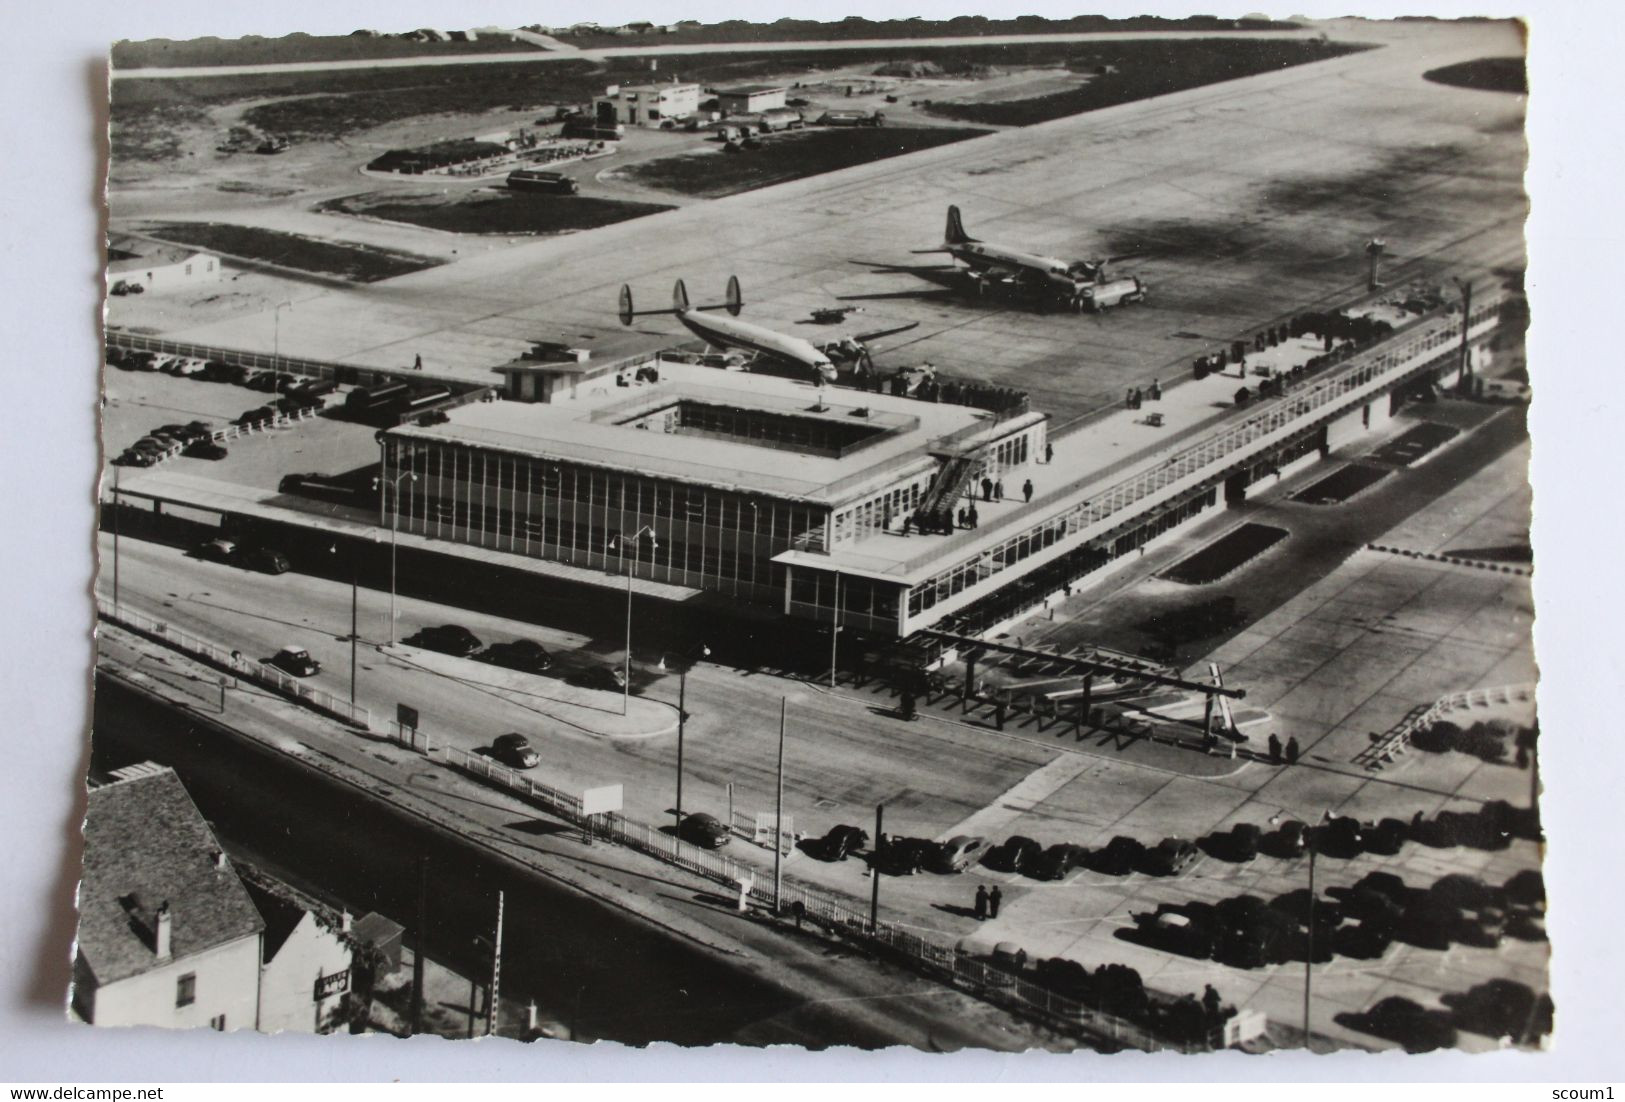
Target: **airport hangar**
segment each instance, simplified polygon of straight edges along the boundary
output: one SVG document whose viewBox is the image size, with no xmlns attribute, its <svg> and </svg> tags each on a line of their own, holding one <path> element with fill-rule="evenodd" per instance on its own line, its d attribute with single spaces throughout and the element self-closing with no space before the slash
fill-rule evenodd
<svg viewBox="0 0 1625 1102">
<path fill-rule="evenodd" d="M 1210 416 L 1179 439 L 1103 463 L 1089 462 L 1089 437 L 1111 433 L 1110 419 L 1139 421 L 1142 415 L 1126 408 L 1065 438 L 1081 450 L 1061 480 L 1045 455 L 1047 417 L 1021 407 L 1006 414 L 690 365 L 660 364 L 654 381 L 631 382 L 629 368 L 608 384 L 557 402 L 489 401 L 454 407 L 439 424 L 403 424 L 380 433 L 383 481 L 398 489 L 381 497 L 379 524 L 426 537 L 713 593 L 803 619 L 898 639 L 933 626 L 980 632 L 1105 575 L 1108 565 L 1209 512 L 1316 461 L 1387 421 L 1417 383 L 1455 384 L 1518 297 L 1499 288 L 1475 295 L 1464 334 L 1460 302 L 1445 304 L 1263 401 L 1239 403 L 1215 424 Z M 538 392 L 522 379 L 549 366 L 518 363 L 505 370 L 510 398 Z M 1235 375 L 1182 383 L 1230 397 Z M 1005 501 L 985 503 L 978 492 L 983 477 L 1005 483 Z M 975 528 L 952 527 L 951 518 L 970 504 L 987 518 Z M 945 534 L 917 532 L 917 517 L 948 517 Z M 1034 476 L 1046 492 L 1023 501 L 1016 488 Z M 969 625 L 955 620 L 980 604 Z"/>
</svg>

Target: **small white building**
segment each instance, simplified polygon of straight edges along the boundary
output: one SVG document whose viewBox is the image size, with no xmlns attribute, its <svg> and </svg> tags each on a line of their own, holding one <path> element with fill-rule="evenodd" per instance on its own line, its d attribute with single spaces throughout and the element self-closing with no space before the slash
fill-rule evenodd
<svg viewBox="0 0 1625 1102">
<path fill-rule="evenodd" d="M 138 286 L 146 293 L 163 293 L 218 282 L 223 278 L 220 260 L 217 256 L 194 248 L 161 243 L 125 234 L 109 235 L 108 250 L 107 284 L 110 291 L 124 293 Z"/>
<path fill-rule="evenodd" d="M 749 85 L 717 89 L 715 93 L 719 108 L 725 117 L 738 114 L 755 114 L 776 108 L 786 108 L 787 89 L 784 85 Z"/>
<path fill-rule="evenodd" d="M 349 914 L 332 910 L 255 870 L 241 869 L 245 886 L 265 922 L 259 991 L 259 1029 L 263 1032 L 328 1033 L 347 1024 L 348 996 L 352 988 L 354 947 Z"/>
<path fill-rule="evenodd" d="M 91 788 L 84 827 L 85 857 L 79 896 L 80 915 L 71 993 L 71 1009 L 80 1020 L 100 1026 L 211 1027 L 220 1031 L 257 1026 L 263 920 L 194 803 L 172 770 L 149 763 L 118 771 L 111 782 Z"/>
<path fill-rule="evenodd" d="M 685 118 L 698 110 L 701 86 L 697 83 L 668 82 L 630 86 L 610 86 L 604 95 L 595 100 L 595 116 L 600 126 L 618 124 L 658 129 L 669 120 Z"/>
</svg>

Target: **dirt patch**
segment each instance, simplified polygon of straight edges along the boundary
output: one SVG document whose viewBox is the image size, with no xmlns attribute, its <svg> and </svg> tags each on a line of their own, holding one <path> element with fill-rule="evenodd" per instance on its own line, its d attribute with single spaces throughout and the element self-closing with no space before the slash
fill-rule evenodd
<svg viewBox="0 0 1625 1102">
<path fill-rule="evenodd" d="M 175 243 L 195 246 L 229 257 L 363 283 L 377 281 L 439 265 L 442 260 L 363 245 L 326 241 L 301 235 L 253 227 L 218 223 L 169 223 L 149 227 L 146 231 L 155 237 Z"/>
<path fill-rule="evenodd" d="M 1520 56 L 1478 59 L 1428 71 L 1423 74 L 1424 79 L 1437 83 L 1476 90 L 1527 95 L 1528 91 L 1525 59 Z"/>
<path fill-rule="evenodd" d="M 1350 464 L 1317 481 L 1310 486 L 1292 496 L 1292 500 L 1319 505 L 1329 505 L 1342 503 L 1379 482 L 1391 472 L 1386 468 L 1357 464 Z"/>
<path fill-rule="evenodd" d="M 925 128 L 861 128 L 836 130 L 812 129 L 776 135 L 764 141 L 761 148 L 728 154 L 716 149 L 646 162 L 613 172 L 610 178 L 621 178 L 639 185 L 700 197 L 715 198 L 832 171 L 984 135 L 986 130 L 965 128 L 933 127 Z"/>
<path fill-rule="evenodd" d="M 1188 585 L 1208 584 L 1226 577 L 1288 536 L 1286 529 L 1248 522 L 1167 569 L 1159 577 Z"/>
<path fill-rule="evenodd" d="M 325 202 L 317 208 L 323 211 L 363 216 L 463 234 L 541 235 L 593 228 L 668 210 L 670 206 L 591 197 L 483 191 L 449 200 L 442 195 L 404 196 L 387 192 L 350 196 Z"/>
<path fill-rule="evenodd" d="M 1170 41 L 1139 41 L 1090 43 L 1067 61 L 1067 68 L 1092 75 L 1088 83 L 1051 94 L 988 102 L 935 102 L 925 108 L 929 113 L 958 120 L 1008 126 L 1023 126 L 1184 90 L 1335 57 L 1369 48 L 1362 45 L 1299 40 L 1241 39 L 1228 41 L 1219 38 Z"/>
</svg>

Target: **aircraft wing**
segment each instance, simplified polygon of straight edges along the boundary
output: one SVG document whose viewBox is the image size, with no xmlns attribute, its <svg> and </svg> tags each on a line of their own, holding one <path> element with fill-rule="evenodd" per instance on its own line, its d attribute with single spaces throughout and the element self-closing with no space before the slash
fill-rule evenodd
<svg viewBox="0 0 1625 1102">
<path fill-rule="evenodd" d="M 886 329 L 857 334 L 852 338 L 859 342 L 864 343 L 917 328 L 921 322 L 916 321 L 911 323 Z"/>
</svg>

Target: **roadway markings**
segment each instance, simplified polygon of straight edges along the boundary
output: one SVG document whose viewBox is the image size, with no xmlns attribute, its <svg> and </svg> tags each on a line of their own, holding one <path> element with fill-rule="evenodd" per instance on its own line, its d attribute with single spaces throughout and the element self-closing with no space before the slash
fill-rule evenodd
<svg viewBox="0 0 1625 1102">
<path fill-rule="evenodd" d="M 938 835 L 937 841 L 945 841 L 960 834 L 992 836 L 1017 819 L 1034 809 L 1050 796 L 1091 768 L 1094 763 L 1090 756 L 1063 753 L 1029 774 L 986 806 Z"/>
</svg>

